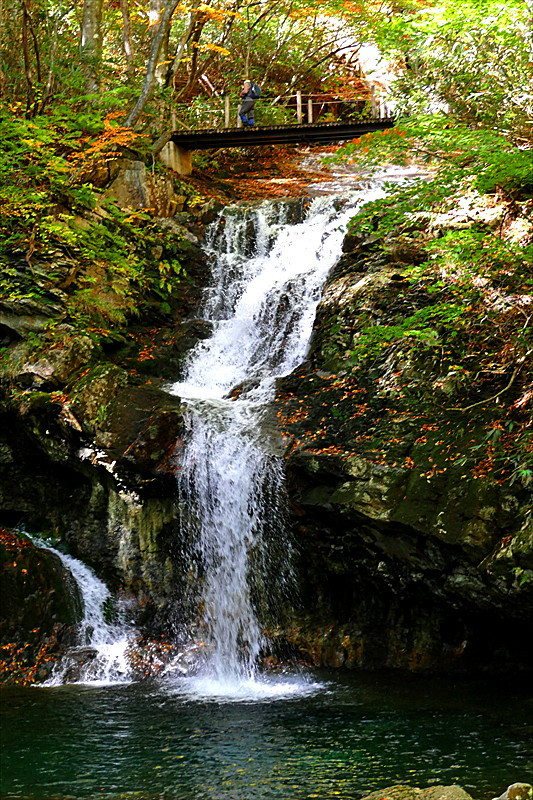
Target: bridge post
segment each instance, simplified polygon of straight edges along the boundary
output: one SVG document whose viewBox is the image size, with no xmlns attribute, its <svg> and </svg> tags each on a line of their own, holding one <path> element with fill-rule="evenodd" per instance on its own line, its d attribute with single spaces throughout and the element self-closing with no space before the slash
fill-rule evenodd
<svg viewBox="0 0 533 800">
<path fill-rule="evenodd" d="M 376 89 L 374 83 L 371 87 L 371 118 L 379 118 L 379 106 L 378 102 L 376 98 Z"/>
<path fill-rule="evenodd" d="M 230 97 L 227 93 L 224 98 L 224 127 L 229 129 L 230 125 Z"/>
<path fill-rule="evenodd" d="M 313 102 L 312 98 L 308 98 L 307 111 L 307 120 L 309 124 L 313 124 Z"/>
<path fill-rule="evenodd" d="M 301 91 L 297 91 L 296 94 L 297 116 L 297 121 L 300 126 L 303 122 L 302 101 L 302 95 Z"/>
<path fill-rule="evenodd" d="M 162 149 L 159 154 L 159 160 L 168 167 L 183 176 L 190 175 L 192 171 L 192 151 L 176 145 L 170 140 Z"/>
</svg>

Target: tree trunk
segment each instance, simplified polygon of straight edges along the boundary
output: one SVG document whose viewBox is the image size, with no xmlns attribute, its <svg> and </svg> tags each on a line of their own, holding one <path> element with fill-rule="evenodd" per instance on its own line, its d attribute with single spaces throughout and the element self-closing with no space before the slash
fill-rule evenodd
<svg viewBox="0 0 533 800">
<path fill-rule="evenodd" d="M 224 29 L 219 37 L 215 42 L 216 47 L 224 47 L 225 43 L 229 36 L 236 18 L 235 16 L 229 16 L 225 24 Z M 215 60 L 219 57 L 219 53 L 211 51 L 207 58 L 197 67 L 197 74 L 206 74 Z M 178 97 L 182 97 L 181 93 Z"/>
<path fill-rule="evenodd" d="M 127 64 L 127 72 L 129 76 L 133 72 L 134 64 L 134 50 L 132 37 L 131 18 L 128 0 L 120 0 L 120 5 L 123 22 L 123 49 Z"/>
<path fill-rule="evenodd" d="M 35 29 L 31 13 L 31 0 L 22 0 L 23 15 L 22 18 L 22 38 L 23 52 L 27 90 L 27 99 L 26 116 L 32 117 L 39 113 L 39 102 L 36 98 L 40 93 L 34 84 L 29 43 L 29 35 L 33 44 L 33 49 L 37 81 L 37 87 L 40 88 L 42 83 L 42 74 L 41 61 L 38 38 Z"/>
<path fill-rule="evenodd" d="M 82 67 L 85 77 L 85 88 L 87 93 L 93 93 L 98 91 L 100 82 L 99 77 L 102 48 L 102 12 L 103 0 L 84 0 L 80 42 L 80 52 Z"/>
<path fill-rule="evenodd" d="M 47 31 L 50 43 L 48 57 L 47 74 L 46 83 L 44 87 L 39 105 L 39 113 L 42 113 L 47 104 L 51 99 L 53 95 L 54 71 L 56 55 L 58 44 L 59 30 L 62 18 L 58 17 L 53 21 L 53 27 Z"/>
<path fill-rule="evenodd" d="M 128 127 L 132 127 L 137 122 L 143 111 L 153 91 L 156 75 L 156 70 L 162 45 L 169 32 L 173 14 L 181 0 L 167 0 L 158 30 L 152 41 L 151 50 L 144 81 L 141 93 L 135 105 L 129 114 L 124 124 Z"/>
<path fill-rule="evenodd" d="M 155 80 L 159 85 L 163 85 L 165 81 L 165 77 L 168 69 L 168 53 L 170 26 L 162 39 L 159 54 L 159 60 L 156 66 L 155 73 Z M 162 21 L 162 17 L 165 7 L 165 0 L 150 0 L 150 27 L 152 44 L 157 35 Z"/>
<path fill-rule="evenodd" d="M 23 11 L 22 22 L 22 45 L 26 83 L 26 115 L 30 117 L 34 102 L 34 87 L 28 37 L 29 30 L 29 16 L 26 4 L 22 2 Z"/>
</svg>

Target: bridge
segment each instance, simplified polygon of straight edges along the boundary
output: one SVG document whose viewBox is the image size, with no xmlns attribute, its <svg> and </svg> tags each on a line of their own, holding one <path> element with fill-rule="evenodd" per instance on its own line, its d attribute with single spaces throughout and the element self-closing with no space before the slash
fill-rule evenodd
<svg viewBox="0 0 533 800">
<path fill-rule="evenodd" d="M 395 120 L 390 116 L 374 117 L 354 122 L 313 123 L 290 125 L 268 126 L 260 126 L 248 128 L 226 128 L 174 131 L 165 147 L 161 150 L 160 159 L 167 165 L 183 176 L 192 172 L 192 151 L 199 150 L 232 147 L 246 147 L 266 145 L 296 143 L 326 143 L 346 141 L 356 138 L 368 133 L 384 130 L 394 126 Z"/>
</svg>

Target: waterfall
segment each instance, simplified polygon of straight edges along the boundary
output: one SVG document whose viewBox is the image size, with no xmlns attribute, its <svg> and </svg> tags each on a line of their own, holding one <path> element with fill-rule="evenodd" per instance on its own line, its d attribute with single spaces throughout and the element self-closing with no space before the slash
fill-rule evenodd
<svg viewBox="0 0 533 800">
<path fill-rule="evenodd" d="M 93 684 L 103 685 L 130 682 L 132 673 L 127 654 L 133 642 L 134 634 L 132 627 L 122 623 L 111 623 L 106 620 L 106 607 L 111 599 L 111 594 L 106 586 L 87 565 L 71 556 L 62 553 L 39 539 L 33 539 L 35 546 L 54 552 L 72 576 L 79 589 L 83 605 L 83 616 L 77 631 L 77 646 L 71 649 L 55 666 L 49 679 L 42 686 L 56 686 L 68 683 Z"/>
<path fill-rule="evenodd" d="M 182 379 L 168 389 L 184 400 L 187 434 L 179 458 L 178 485 L 186 510 L 183 522 L 185 538 L 195 545 L 199 562 L 199 581 L 203 586 L 200 606 L 207 653 L 206 676 L 225 685 L 241 684 L 255 680 L 259 653 L 264 644 L 254 598 L 255 564 L 269 564 L 272 542 L 282 536 L 283 462 L 269 417 L 277 379 L 290 373 L 305 359 L 323 283 L 340 254 L 347 224 L 362 203 L 384 196 L 383 189 L 373 187 L 341 197 L 319 197 L 312 201 L 303 222 L 288 224 L 288 204 L 267 202 L 257 208 L 227 207 L 211 227 L 206 240 L 206 252 L 213 264 L 213 283 L 205 299 L 204 316 L 213 322 L 212 337 L 197 344 L 190 354 Z M 263 584 L 258 593 L 275 590 Z M 269 571 L 283 573 L 280 564 Z"/>
</svg>

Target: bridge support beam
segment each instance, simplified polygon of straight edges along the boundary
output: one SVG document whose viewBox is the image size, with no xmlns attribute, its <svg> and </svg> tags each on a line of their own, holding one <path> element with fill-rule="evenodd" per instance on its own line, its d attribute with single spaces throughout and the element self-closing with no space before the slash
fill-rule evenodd
<svg viewBox="0 0 533 800">
<path fill-rule="evenodd" d="M 192 151 L 181 147 L 169 141 L 159 153 L 159 160 L 168 167 L 175 171 L 179 174 L 184 176 L 192 174 Z"/>
<path fill-rule="evenodd" d="M 276 126 L 261 126 L 239 130 L 238 128 L 211 130 L 174 131 L 171 135 L 171 140 L 176 146 L 176 150 L 172 151 L 165 162 L 182 174 L 188 174 L 191 168 L 190 151 L 196 150 L 215 149 L 222 147 L 247 147 L 251 146 L 281 144 L 296 142 L 319 143 L 342 141 L 355 138 L 374 131 L 392 128 L 395 123 L 393 118 L 376 119 L 371 118 L 357 123 L 334 123 Z M 181 163 L 175 163 L 179 158 Z"/>
</svg>

